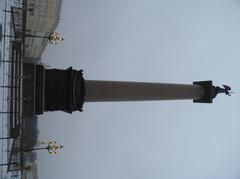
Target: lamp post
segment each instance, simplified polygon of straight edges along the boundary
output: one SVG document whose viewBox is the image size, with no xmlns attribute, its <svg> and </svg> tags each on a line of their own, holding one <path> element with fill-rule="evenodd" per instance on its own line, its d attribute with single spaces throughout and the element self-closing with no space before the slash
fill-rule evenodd
<svg viewBox="0 0 240 179">
<path fill-rule="evenodd" d="M 16 139 L 16 137 L 1 137 L 0 140 L 5 140 L 12 139 Z"/>
<path fill-rule="evenodd" d="M 58 152 L 55 152 L 59 149 L 61 149 L 65 146 L 61 145 L 57 145 L 56 142 L 57 141 L 49 141 L 47 146 L 46 147 L 30 148 L 19 148 L 19 151 L 22 152 L 27 152 L 37 150 L 48 150 L 49 154 L 52 155 L 56 154 Z"/>
<path fill-rule="evenodd" d="M 52 45 L 56 45 L 58 41 L 62 41 L 65 40 L 63 37 L 59 36 L 57 32 L 52 32 L 54 33 L 51 33 L 47 36 L 38 35 L 30 34 L 25 34 L 27 33 L 23 34 L 24 39 L 26 37 L 40 38 L 47 39 L 49 40 L 49 41 Z M 22 37 L 20 36 L 22 35 L 14 35 L 2 34 L 1 32 L 0 37 L 1 40 L 2 38 L 3 37 L 18 38 Z"/>
<path fill-rule="evenodd" d="M 13 165 L 17 165 L 19 163 L 13 162 L 11 163 L 4 163 L 0 164 L 0 166 L 6 166 Z"/>
<path fill-rule="evenodd" d="M 47 149 L 49 153 L 49 154 L 53 155 L 57 153 L 56 150 L 61 149 L 65 146 L 61 145 L 56 145 L 56 142 L 54 141 L 51 142 L 51 140 L 48 144 Z"/>
<path fill-rule="evenodd" d="M 58 35 L 57 32 L 54 32 L 50 34 L 49 39 L 50 43 L 54 45 L 56 45 L 58 41 L 62 41 L 65 40 L 65 39 Z"/>
</svg>

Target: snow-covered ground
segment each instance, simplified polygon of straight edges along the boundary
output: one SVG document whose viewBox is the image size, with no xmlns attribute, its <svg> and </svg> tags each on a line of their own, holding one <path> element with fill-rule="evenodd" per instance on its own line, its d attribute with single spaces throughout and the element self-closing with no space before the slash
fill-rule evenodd
<svg viewBox="0 0 240 179">
<path fill-rule="evenodd" d="M 9 34 L 10 28 L 10 16 L 8 13 L 4 13 L 3 10 L 5 9 L 9 10 L 11 5 L 13 5 L 13 0 L 0 0 L 0 23 L 2 26 L 2 33 Z M 0 43 L 0 60 L 8 60 L 9 56 L 9 51 L 8 53 L 9 45 L 9 39 L 4 37 Z M 1 63 L 0 61 L 0 86 L 6 85 L 7 83 L 8 75 L 7 77 L 8 69 L 8 64 L 6 63 Z M 7 115 L 5 114 L 0 114 L 0 137 L 6 137 L 7 135 Z M 7 100 L 6 102 L 7 96 L 7 89 L 5 88 L 0 88 L 0 111 L 7 111 Z M 7 140 L 0 140 L 0 162 L 3 163 L 7 163 L 7 152 L 6 154 L 7 148 Z M 11 176 L 6 173 L 7 167 L 4 167 L 0 168 L 0 178 L 11 178 L 9 177 Z"/>
</svg>

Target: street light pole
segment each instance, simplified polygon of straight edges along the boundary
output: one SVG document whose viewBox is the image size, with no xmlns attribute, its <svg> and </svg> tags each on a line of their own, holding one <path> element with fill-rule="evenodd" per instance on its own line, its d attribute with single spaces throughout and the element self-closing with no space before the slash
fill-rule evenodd
<svg viewBox="0 0 240 179">
<path fill-rule="evenodd" d="M 47 36 L 43 36 L 30 34 L 26 34 L 23 36 L 28 37 L 44 38 L 50 38 Z M 20 38 L 21 36 L 14 35 L 2 34 L 3 37 L 7 37 L 16 38 Z"/>
<path fill-rule="evenodd" d="M 15 162 L 11 162 L 13 163 L 6 163 L 0 164 L 0 166 L 4 166 L 13 165 L 19 164 Z"/>
<path fill-rule="evenodd" d="M 21 13 L 12 11 L 6 10 L 2 10 L 5 12 L 13 14 L 17 14 L 22 15 Z"/>
<path fill-rule="evenodd" d="M 0 112 L 0 114 L 11 114 L 18 113 L 20 112 L 12 111 L 13 112 L 7 111 L 3 111 L 5 112 Z"/>
<path fill-rule="evenodd" d="M 1 62 L 4 63 L 21 63 L 23 62 L 17 61 L 5 60 L 0 60 L 0 64 Z"/>
<path fill-rule="evenodd" d="M 2 88 L 20 88 L 17 86 L 0 86 Z"/>
<path fill-rule="evenodd" d="M 0 139 L 1 140 L 14 139 L 16 138 L 10 137 L 3 137 L 1 138 Z"/>
<path fill-rule="evenodd" d="M 26 148 L 22 150 L 25 151 L 23 152 L 28 151 L 41 150 L 49 149 L 46 147 L 39 147 L 37 148 L 28 148 L 30 149 Z"/>
<path fill-rule="evenodd" d="M 21 152 L 27 152 L 37 150 L 48 150 L 49 154 L 53 155 L 57 153 L 56 150 L 61 149 L 65 146 L 59 145 L 57 145 L 55 141 L 49 141 L 47 146 L 46 147 L 30 148 L 19 148 L 18 151 Z"/>
<path fill-rule="evenodd" d="M 19 38 L 24 37 L 24 38 L 28 37 L 39 38 L 48 39 L 51 44 L 56 45 L 58 41 L 61 41 L 66 40 L 64 38 L 60 36 L 55 32 L 52 33 L 51 32 L 49 36 L 36 35 L 30 34 L 26 34 L 26 33 L 21 36 L 22 35 L 12 35 L 4 34 L 0 34 L 0 39 L 2 39 L 2 37 L 17 38 Z"/>
</svg>

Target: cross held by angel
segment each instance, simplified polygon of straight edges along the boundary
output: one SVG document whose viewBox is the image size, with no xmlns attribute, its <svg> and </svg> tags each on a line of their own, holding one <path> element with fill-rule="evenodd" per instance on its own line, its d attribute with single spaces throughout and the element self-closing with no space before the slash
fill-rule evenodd
<svg viewBox="0 0 240 179">
<path fill-rule="evenodd" d="M 216 95 L 220 93 L 224 93 L 229 96 L 231 96 L 231 93 L 234 93 L 229 91 L 231 91 L 231 87 L 223 84 L 223 88 L 222 88 L 218 86 L 215 87 Z"/>
</svg>

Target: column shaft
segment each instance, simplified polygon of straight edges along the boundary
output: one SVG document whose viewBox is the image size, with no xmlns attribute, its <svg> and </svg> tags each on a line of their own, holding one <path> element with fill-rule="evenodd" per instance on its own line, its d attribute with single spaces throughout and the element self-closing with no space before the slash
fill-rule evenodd
<svg viewBox="0 0 240 179">
<path fill-rule="evenodd" d="M 199 85 L 174 84 L 164 83 L 155 83 L 133 82 L 129 82 L 107 81 L 103 81 L 85 80 L 86 93 L 85 100 L 87 102 L 93 102 L 116 101 L 141 101 L 164 100 L 171 100 L 194 99 L 200 99 L 205 95 L 205 91 L 203 87 Z"/>
</svg>

